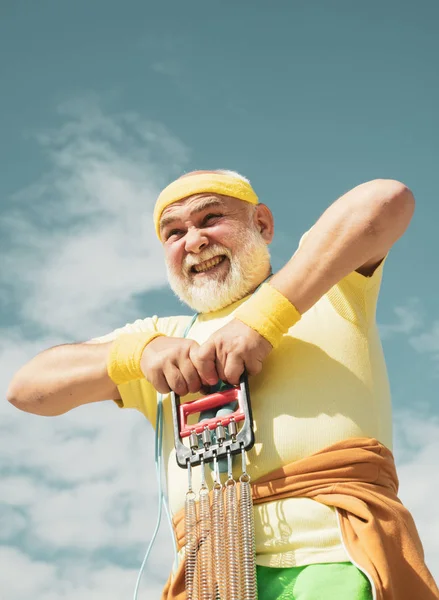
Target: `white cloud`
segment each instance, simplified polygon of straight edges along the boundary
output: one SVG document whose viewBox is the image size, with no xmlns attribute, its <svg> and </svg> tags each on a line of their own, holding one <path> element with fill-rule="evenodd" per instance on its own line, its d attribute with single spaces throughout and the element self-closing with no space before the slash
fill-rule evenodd
<svg viewBox="0 0 439 600">
<path fill-rule="evenodd" d="M 407 341 L 408 345 L 414 349 L 416 353 L 426 355 L 436 364 L 439 360 L 439 321 L 435 321 L 428 323 L 424 317 L 423 312 L 422 304 L 420 300 L 416 298 L 411 298 L 403 305 L 394 308 L 394 313 L 396 318 L 396 322 L 389 324 L 380 324 L 379 329 L 381 337 L 384 341 L 399 335 L 404 336 Z M 435 372 L 437 376 L 437 369 Z"/>
<path fill-rule="evenodd" d="M 122 411 L 110 402 L 81 407 L 57 418 L 44 418 L 19 412 L 4 401 L 1 405 L 0 469 L 2 473 L 0 510 L 0 588 L 9 600 L 26 600 L 31 596 L 37 600 L 81 597 L 100 598 L 105 596 L 131 597 L 143 555 L 154 528 L 157 505 L 157 489 L 153 459 L 153 437 L 150 425 L 136 411 Z M 164 522 L 143 580 L 142 593 L 138 598 L 158 598 L 172 561 L 172 552 L 169 530 Z M 5 361 L 9 354 L 6 347 L 0 355 L 0 376 L 4 393 L 10 372 L 34 353 L 36 347 L 23 341 L 20 355 L 17 349 L 13 352 L 14 360 Z M 119 557 L 126 557 L 121 565 Z"/>
<path fill-rule="evenodd" d="M 0 547 L 0 564 L 2 567 L 0 570 L 0 588 L 7 597 L 16 600 L 21 600 L 32 597 L 42 597 L 41 593 L 45 591 L 50 584 L 51 581 L 56 580 L 54 566 L 43 561 L 32 561 L 22 552 L 14 548 Z"/>
<path fill-rule="evenodd" d="M 439 472 L 436 463 L 439 452 L 439 420 L 427 412 L 421 412 L 421 405 L 419 401 L 417 411 L 402 410 L 394 414 L 395 434 L 395 454 L 400 485 L 400 498 L 413 515 L 424 547 L 427 563 L 435 578 L 439 583 L 439 514 L 434 500 L 439 492 Z M 428 354 L 434 359 L 439 357 L 439 322 L 434 323 L 429 327 L 425 321 L 420 300 L 412 297 L 405 304 L 394 309 L 397 322 L 390 324 L 380 324 L 379 328 L 382 339 L 388 339 L 397 335 L 404 336 L 410 346 L 418 353 Z"/>
<path fill-rule="evenodd" d="M 388 324 L 379 324 L 379 330 L 382 339 L 386 339 L 398 334 L 409 335 L 421 327 L 423 322 L 420 309 L 420 304 L 419 300 L 415 298 L 411 298 L 402 306 L 397 306 L 394 308 L 394 312 L 396 319 L 396 323 Z"/>
<path fill-rule="evenodd" d="M 184 169 L 188 150 L 159 124 L 146 122 L 133 114 L 106 115 L 94 98 L 70 103 L 61 109 L 62 126 L 36 136 L 50 163 L 50 171 L 39 181 L 16 193 L 0 221 L 1 232 L 11 241 L 2 265 L 2 296 L 18 300 L 18 316 L 23 328 L 13 326 L 0 330 L 0 388 L 3 398 L 13 373 L 39 351 L 67 340 L 86 339 L 125 323 L 123 314 L 135 301 L 136 293 L 165 285 L 166 277 L 161 250 L 152 227 L 152 208 L 159 189 Z M 111 403 L 82 407 L 55 419 L 24 414 L 2 401 L 0 408 L 0 467 L 2 474 L 2 493 L 0 513 L 0 589 L 8 600 L 45 600 L 85 598 L 131 597 L 142 558 L 155 524 L 157 501 L 151 427 L 139 413 L 120 410 Z M 173 559 L 169 531 L 163 526 L 142 586 L 143 597 L 158 598 Z M 34 339 L 27 339 L 24 332 L 30 330 Z"/>
<path fill-rule="evenodd" d="M 0 569 L 0 588 L 8 600 L 27 600 L 31 598 L 49 600 L 76 600 L 80 598 L 96 600 L 105 600 L 116 598 L 132 598 L 136 572 L 130 569 L 123 569 L 116 566 L 100 566 L 88 565 L 84 562 L 78 561 L 73 564 L 67 563 L 61 566 L 56 566 L 52 563 L 40 560 L 32 560 L 25 554 L 18 550 L 2 547 L 0 551 L 0 564 L 9 567 Z M 161 593 L 162 586 L 153 575 L 150 584 L 140 588 L 139 598 L 158 599 Z"/>
<path fill-rule="evenodd" d="M 72 103 L 62 109 L 63 126 L 38 137 L 52 166 L 46 177 L 14 196 L 11 209 L 2 219 L 2 230 L 13 242 L 3 264 L 4 290 L 20 300 L 20 319 L 29 321 L 45 334 L 35 339 L 26 339 L 21 328 L 2 329 L 0 339 L 0 389 L 4 394 L 13 371 L 42 349 L 62 342 L 66 338 L 83 339 L 106 331 L 110 324 L 119 319 L 137 292 L 165 284 L 161 253 L 152 229 L 151 214 L 155 195 L 170 177 L 183 169 L 188 151 L 159 125 L 142 121 L 137 115 L 106 115 L 94 100 Z M 139 567 L 154 526 L 157 503 L 151 428 L 138 413 L 118 410 L 112 403 L 91 405 L 54 419 L 22 414 L 3 401 L 0 407 L 0 466 L 2 473 L 2 507 L 0 523 L 0 591 L 9 600 L 58 600 L 131 598 Z M 430 420 L 407 415 L 400 419 L 398 436 L 406 451 L 400 454 L 401 493 L 417 521 L 426 550 L 428 565 L 439 576 L 438 520 L 433 501 L 439 491 L 439 483 L 433 457 L 438 456 L 438 425 Z M 138 598 L 158 599 L 173 557 L 167 526 L 163 526 Z M 410 334 L 419 326 L 409 308 L 395 311 L 399 321 L 389 332 Z"/>
<path fill-rule="evenodd" d="M 432 354 L 434 358 L 439 359 L 439 321 L 434 321 L 429 330 L 411 338 L 410 341 L 411 344 L 416 351 L 420 353 L 428 353 Z"/>
<path fill-rule="evenodd" d="M 161 249 L 153 230 L 152 209 L 159 190 L 174 175 L 181 172 L 187 159 L 187 150 L 160 125 L 144 121 L 134 114 L 105 115 L 94 100 L 70 103 L 62 108 L 65 123 L 58 129 L 38 135 L 38 139 L 51 163 L 51 171 L 40 181 L 17 193 L 10 204 L 12 208 L 2 216 L 1 228 L 15 240 L 3 266 L 3 278 L 21 297 L 21 317 L 30 320 L 48 332 L 76 339 L 84 339 L 92 333 L 101 333 L 139 292 L 166 285 L 166 276 Z M 18 271 L 20 278 L 12 277 Z"/>
<path fill-rule="evenodd" d="M 396 454 L 400 484 L 400 497 L 403 502 L 412 513 L 422 541 L 426 555 L 426 562 L 437 582 L 439 583 L 439 513 L 435 499 L 439 493 L 439 470 L 437 466 L 437 460 L 439 456 L 439 418 L 432 418 L 429 414 L 421 415 L 408 410 L 397 414 L 395 419 L 396 441 Z"/>
</svg>

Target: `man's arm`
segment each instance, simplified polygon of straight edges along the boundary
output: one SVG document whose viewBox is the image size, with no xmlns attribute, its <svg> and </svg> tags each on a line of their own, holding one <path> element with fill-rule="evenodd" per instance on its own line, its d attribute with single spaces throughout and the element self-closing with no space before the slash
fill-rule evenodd
<svg viewBox="0 0 439 600">
<path fill-rule="evenodd" d="M 409 224 L 414 211 L 415 201 L 412 193 L 404 184 L 391 180 L 375 180 L 358 186 L 341 197 L 328 208 L 313 227 L 299 249 L 292 258 L 272 279 L 270 284 L 288 298 L 302 315 L 327 292 L 347 275 L 356 270 L 366 276 L 371 275 L 376 267 L 386 255 L 394 243 L 403 235 Z"/>
<path fill-rule="evenodd" d="M 329 207 L 309 232 L 301 246 L 285 266 L 273 276 L 269 285 L 276 289 L 302 314 L 309 310 L 324 294 L 345 277 L 354 271 L 369 277 L 386 255 L 391 247 L 405 232 L 413 215 L 415 202 L 412 192 L 403 184 L 392 180 L 376 180 L 358 186 L 340 198 Z M 251 376 L 261 372 L 263 362 L 272 349 L 271 343 L 237 316 L 237 318 L 214 333 L 191 357 L 196 367 L 207 372 L 216 368 L 221 379 L 237 384 L 244 367 Z"/>
<path fill-rule="evenodd" d="M 16 407 L 26 412 L 44 416 L 56 416 L 67 412 L 81 405 L 106 400 L 120 400 L 120 395 L 117 387 L 108 374 L 108 359 L 114 342 L 98 343 L 91 342 L 56 346 L 40 353 L 20 369 L 12 379 L 7 394 L 8 401 Z M 172 389 L 181 396 L 200 391 L 203 385 L 215 384 L 219 378 L 208 371 L 203 378 L 204 371 L 203 367 L 197 372 L 190 358 L 190 352 L 199 347 L 196 341 L 187 339 L 162 336 L 148 343 L 143 351 L 140 365 L 145 377 L 158 392 L 167 393 Z"/>
<path fill-rule="evenodd" d="M 7 392 L 7 400 L 16 407 L 23 411 L 45 416 L 55 416 L 65 413 L 74 408 L 84 404 L 105 400 L 121 399 L 117 387 L 107 374 L 107 358 L 113 342 L 99 344 L 87 343 L 70 344 L 53 347 L 40 353 L 20 369 L 12 379 Z"/>
<path fill-rule="evenodd" d="M 405 185 L 391 180 L 376 180 L 356 187 L 331 205 L 314 226 L 295 255 L 272 279 L 270 284 L 279 291 L 303 314 L 312 306 L 334 285 L 354 270 L 369 276 L 409 225 L 414 209 L 414 197 Z M 237 384 L 244 367 L 252 374 L 260 373 L 263 361 L 273 348 L 267 340 L 242 322 L 235 320 L 219 330 L 200 348 L 192 341 L 157 338 L 148 344 L 142 358 L 142 369 L 149 381 L 164 394 L 171 388 L 181 395 L 199 390 L 202 383 L 213 384 L 219 375 L 221 379 Z M 12 380 L 8 392 L 8 400 L 20 409 L 37 414 L 50 416 L 64 413 L 79 405 L 108 399 L 119 399 L 119 392 L 107 374 L 107 359 L 113 342 L 106 344 L 77 344 L 55 347 L 40 354 L 21 369 Z"/>
</svg>

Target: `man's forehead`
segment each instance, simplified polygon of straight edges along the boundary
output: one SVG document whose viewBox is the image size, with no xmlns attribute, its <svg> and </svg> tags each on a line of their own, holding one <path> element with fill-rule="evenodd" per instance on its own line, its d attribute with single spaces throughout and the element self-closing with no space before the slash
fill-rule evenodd
<svg viewBox="0 0 439 600">
<path fill-rule="evenodd" d="M 197 194 L 176 202 L 166 207 L 162 214 L 160 222 L 162 228 L 171 219 L 177 219 L 179 215 L 184 215 L 188 210 L 188 214 L 199 212 L 211 206 L 225 207 L 227 203 L 227 199 L 218 194 L 206 193 Z"/>
</svg>

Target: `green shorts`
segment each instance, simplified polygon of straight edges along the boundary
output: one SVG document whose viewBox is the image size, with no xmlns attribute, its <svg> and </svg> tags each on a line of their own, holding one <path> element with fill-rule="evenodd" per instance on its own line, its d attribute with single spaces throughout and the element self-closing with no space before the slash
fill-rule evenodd
<svg viewBox="0 0 439 600">
<path fill-rule="evenodd" d="M 258 600 L 372 600 L 372 592 L 370 583 L 367 577 L 351 563 L 339 563 L 315 564 L 302 567 L 282 568 L 276 568 L 257 566 Z"/>
</svg>

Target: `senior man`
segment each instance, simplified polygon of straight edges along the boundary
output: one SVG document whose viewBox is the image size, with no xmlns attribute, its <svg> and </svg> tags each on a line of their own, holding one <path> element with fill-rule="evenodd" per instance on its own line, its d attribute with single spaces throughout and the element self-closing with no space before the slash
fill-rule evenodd
<svg viewBox="0 0 439 600">
<path fill-rule="evenodd" d="M 407 228 L 414 210 L 414 197 L 404 184 L 391 180 L 376 180 L 358 186 L 333 203 L 301 240 L 295 254 L 281 270 L 272 276 L 268 247 L 274 235 L 273 215 L 265 204 L 260 203 L 248 180 L 233 171 L 192 171 L 173 182 L 159 195 L 154 212 L 155 229 L 163 246 L 170 285 L 177 296 L 195 311 L 197 316 L 147 317 L 90 342 L 54 347 L 38 355 L 16 374 L 9 388 L 9 400 L 20 409 L 42 415 L 58 415 L 86 403 L 112 399 L 122 407 L 139 409 L 154 425 L 156 416 L 156 392 L 186 396 L 223 381 L 236 385 L 245 368 L 249 376 L 256 441 L 248 456 L 248 468 L 253 484 L 258 590 L 260 599 L 341 600 L 439 599 L 439 592 L 425 564 L 420 541 L 414 523 L 397 498 L 397 480 L 392 455 L 391 401 L 385 365 L 375 319 L 376 308 L 385 257 Z M 171 514 L 176 516 L 183 508 L 187 474 L 175 462 L 170 401 L 164 398 L 164 450 Z M 163 598 L 183 598 L 181 565 L 165 587 Z M 194 469 L 194 488 L 200 483 L 200 469 Z"/>
</svg>

